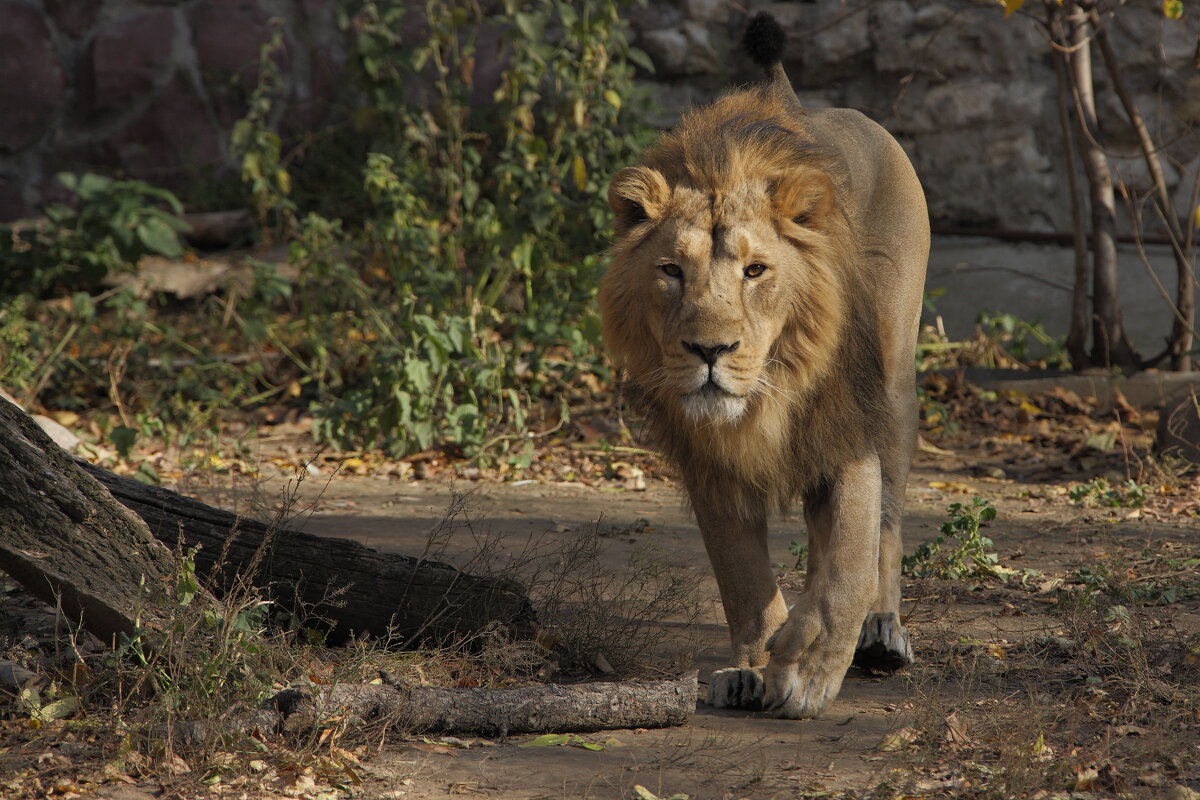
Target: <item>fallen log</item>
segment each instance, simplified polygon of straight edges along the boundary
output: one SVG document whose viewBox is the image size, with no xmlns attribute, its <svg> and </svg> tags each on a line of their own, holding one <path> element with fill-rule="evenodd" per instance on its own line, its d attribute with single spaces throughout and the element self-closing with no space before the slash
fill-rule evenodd
<svg viewBox="0 0 1200 800">
<path fill-rule="evenodd" d="M 274 602 L 311 620 L 327 623 L 329 643 L 339 643 L 354 635 L 399 636 L 397 644 L 458 639 L 499 623 L 512 636 L 532 636 L 535 615 L 527 595 L 512 581 L 470 575 L 444 563 L 373 550 L 353 540 L 318 536 L 268 525 L 206 505 L 163 488 L 146 485 L 80 461 L 82 467 L 108 488 L 114 498 L 144 520 L 157 538 L 171 548 L 200 546 L 195 558 L 197 573 L 218 595 L 240 576 L 266 591 Z"/>
<path fill-rule="evenodd" d="M 246 241 L 253 234 L 254 220 L 247 208 L 223 211 L 190 213 L 182 215 L 182 219 L 190 227 L 181 234 L 190 246 L 201 248 L 214 249 L 229 248 L 237 243 Z"/>
<path fill-rule="evenodd" d="M 616 729 L 671 727 L 686 724 L 695 708 L 698 684 L 696 670 L 677 679 L 646 682 L 632 681 L 542 685 L 509 689 L 451 688 L 378 684 L 343 684 L 314 691 L 311 687 L 291 688 L 277 694 L 252 715 L 218 722 L 202 721 L 175 723 L 169 732 L 183 742 L 198 742 L 213 734 L 250 733 L 262 737 L 284 733 L 306 733 L 337 717 L 357 726 L 387 725 L 408 733 L 457 733 L 499 737 L 528 733 L 581 732 Z M 164 736 L 167 730 L 157 730 L 154 735 Z"/>
<path fill-rule="evenodd" d="M 17 695 L 26 690 L 40 690 L 49 684 L 49 680 L 29 670 L 17 663 L 6 659 L 0 659 L 0 691 L 9 693 L 13 695 Z"/>
<path fill-rule="evenodd" d="M 33 419 L 16 405 L 0 398 L 0 567 L 31 593 L 60 611 L 69 621 L 78 623 L 110 645 L 119 634 L 132 634 L 140 624 L 153 630 L 164 617 L 158 602 L 174 574 L 175 560 L 171 551 L 152 536 L 144 521 L 113 501 L 109 493 L 43 432 Z"/>
<path fill-rule="evenodd" d="M 440 562 L 377 552 L 351 540 L 319 537 L 264 525 L 165 490 L 110 473 L 66 454 L 16 405 L 0 399 L 0 568 L 38 597 L 109 644 L 117 634 L 133 634 L 137 620 L 153 629 L 166 615 L 153 605 L 152 591 L 167 587 L 176 572 L 174 549 L 200 547 L 195 558 L 198 575 L 216 590 L 226 590 L 239 581 L 248 581 L 267 592 L 274 602 L 311 622 L 326 622 L 333 643 L 355 635 L 399 636 L 397 644 L 458 639 L 499 623 L 515 636 L 531 635 L 535 617 L 528 597 L 511 581 L 470 575 Z"/>
</svg>

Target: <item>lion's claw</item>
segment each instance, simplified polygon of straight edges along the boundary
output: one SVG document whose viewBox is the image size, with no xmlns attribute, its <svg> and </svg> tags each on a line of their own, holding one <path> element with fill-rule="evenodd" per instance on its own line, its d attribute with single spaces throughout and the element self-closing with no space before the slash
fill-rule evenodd
<svg viewBox="0 0 1200 800">
<path fill-rule="evenodd" d="M 763 678 L 760 670 L 751 668 L 726 668 L 713 671 L 709 684 L 708 704 L 715 708 L 740 708 L 754 710 L 761 709 L 764 690 Z"/>
<path fill-rule="evenodd" d="M 763 703 L 764 709 L 777 716 L 796 719 L 818 717 L 838 693 L 845 671 L 845 662 L 835 657 L 831 660 L 840 664 L 841 668 L 829 666 L 830 660 L 815 657 L 807 663 L 786 662 L 773 657 L 764 673 L 765 690 Z"/>
<path fill-rule="evenodd" d="M 894 612 L 873 612 L 865 618 L 856 648 L 853 662 L 856 666 L 873 671 L 892 672 L 911 665 L 915 661 L 907 632 Z"/>
</svg>

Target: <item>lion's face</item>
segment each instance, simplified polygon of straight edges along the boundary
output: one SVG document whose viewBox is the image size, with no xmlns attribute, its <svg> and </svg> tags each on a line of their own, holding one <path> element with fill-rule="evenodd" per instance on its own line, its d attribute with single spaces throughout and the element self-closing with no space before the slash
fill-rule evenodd
<svg viewBox="0 0 1200 800">
<path fill-rule="evenodd" d="M 643 166 L 624 170 L 615 177 L 609 197 L 617 216 L 618 245 L 601 293 L 606 335 L 613 351 L 628 370 L 630 379 L 663 406 L 679 410 L 695 423 L 735 423 L 765 397 L 781 399 L 792 391 L 796 370 L 807 371 L 805 338 L 824 315 L 839 308 L 814 309 L 816 302 L 839 307 L 841 303 L 811 249 L 820 243 L 822 217 L 830 212 L 831 184 L 823 172 L 805 169 L 789 176 L 762 176 L 719 187 L 670 186 L 659 172 Z"/>
</svg>

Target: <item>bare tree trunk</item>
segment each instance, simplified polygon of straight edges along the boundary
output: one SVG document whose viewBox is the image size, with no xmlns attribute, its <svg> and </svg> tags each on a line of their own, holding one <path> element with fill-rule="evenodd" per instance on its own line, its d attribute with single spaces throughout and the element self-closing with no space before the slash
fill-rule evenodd
<svg viewBox="0 0 1200 800">
<path fill-rule="evenodd" d="M 115 503 L 105 488 L 93 479 L 44 433 L 27 413 L 0 397 L 0 568 L 33 594 L 52 606 L 58 606 L 69 622 L 78 622 L 108 644 L 120 634 L 132 635 L 140 625 L 153 630 L 164 617 L 155 601 L 174 575 L 174 555 L 152 536 L 143 520 Z"/>
<path fill-rule="evenodd" d="M 1119 63 L 1109 41 L 1105 27 L 1096 11 L 1092 9 L 1088 16 L 1114 89 L 1122 104 L 1138 137 L 1139 145 L 1154 187 L 1154 198 L 1172 241 L 1172 251 L 1176 262 L 1177 288 L 1172 327 L 1168 346 L 1172 369 L 1181 372 L 1191 372 L 1190 352 L 1193 339 L 1194 305 L 1195 284 L 1185 250 L 1185 236 L 1170 199 L 1155 147 L 1144 121 L 1122 79 Z"/>
<path fill-rule="evenodd" d="M 1070 195 L 1074 252 L 1074 277 L 1070 320 L 1066 345 L 1073 367 L 1078 370 L 1091 365 L 1087 351 L 1088 337 L 1088 289 L 1090 270 L 1086 227 L 1083 214 L 1084 203 L 1078 181 L 1074 129 L 1071 122 L 1069 106 L 1070 87 L 1068 73 L 1069 56 L 1052 51 L 1056 77 L 1056 100 L 1064 151 L 1064 162 Z M 1052 40 L 1065 48 L 1068 42 L 1062 28 L 1059 6 L 1047 0 L 1046 7 Z"/>
<path fill-rule="evenodd" d="M 1072 50 L 1070 58 L 1083 160 L 1089 184 L 1092 215 L 1093 291 L 1093 362 L 1105 366 L 1115 366 L 1131 372 L 1138 367 L 1139 359 L 1124 331 L 1120 306 L 1116 243 L 1116 212 L 1112 178 L 1106 155 L 1098 142 L 1099 129 L 1095 106 L 1091 64 L 1090 29 L 1086 13 L 1073 3 L 1068 14 Z"/>
</svg>

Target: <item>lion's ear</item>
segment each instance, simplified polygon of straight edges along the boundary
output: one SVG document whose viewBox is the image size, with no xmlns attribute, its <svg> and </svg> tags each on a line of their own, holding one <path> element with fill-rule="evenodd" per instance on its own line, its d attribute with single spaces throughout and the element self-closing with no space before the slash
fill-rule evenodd
<svg viewBox="0 0 1200 800">
<path fill-rule="evenodd" d="M 806 167 L 791 171 L 777 178 L 772 189 L 772 204 L 778 218 L 806 227 L 820 228 L 826 216 L 833 210 L 834 194 L 832 181 L 824 171 Z"/>
<path fill-rule="evenodd" d="M 614 228 L 619 237 L 641 223 L 658 218 L 662 213 L 669 197 L 669 188 L 662 174 L 656 170 L 645 167 L 630 167 L 618 171 L 611 181 L 608 196 L 609 204 L 615 215 Z"/>
</svg>

